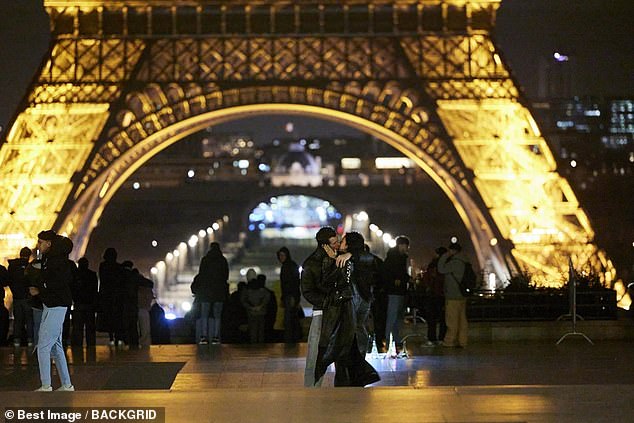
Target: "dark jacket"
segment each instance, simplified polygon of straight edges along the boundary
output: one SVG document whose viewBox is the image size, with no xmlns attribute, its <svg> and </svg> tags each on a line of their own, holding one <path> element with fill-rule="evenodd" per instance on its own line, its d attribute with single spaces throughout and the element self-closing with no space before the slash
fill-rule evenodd
<svg viewBox="0 0 634 423">
<path fill-rule="evenodd" d="M 77 271 L 76 276 L 71 287 L 72 296 L 75 310 L 84 311 L 96 310 L 98 301 L 98 280 L 95 272 L 87 268 L 79 268 Z"/>
<path fill-rule="evenodd" d="M 23 300 L 29 298 L 28 285 L 28 281 L 25 274 L 25 271 L 29 263 L 28 258 L 18 258 L 9 260 L 8 273 L 8 281 L 14 300 Z"/>
<path fill-rule="evenodd" d="M 301 276 L 301 291 L 305 299 L 312 305 L 314 310 L 322 310 L 324 301 L 328 293 L 328 289 L 325 285 L 324 278 L 325 273 L 329 271 L 334 263 L 334 259 L 330 258 L 320 245 L 304 262 L 302 267 L 303 269 Z"/>
<path fill-rule="evenodd" d="M 8 274 L 7 270 L 4 266 L 0 264 L 0 287 L 2 287 L 7 286 L 9 282 L 8 278 Z"/>
<path fill-rule="evenodd" d="M 67 258 L 72 250 L 73 245 L 71 240 L 63 236 L 59 236 L 52 241 L 50 249 L 47 253 L 43 255 L 40 278 L 30 285 L 37 287 L 40 291 L 39 296 L 43 304 L 48 307 L 70 307 L 72 303 L 71 285 L 75 277 L 76 267 L 74 263 Z"/>
<path fill-rule="evenodd" d="M 334 264 L 325 272 L 323 284 L 327 289 L 328 293 L 324 301 L 322 323 L 315 372 L 315 380 L 319 380 L 325 373 L 328 366 L 332 363 L 336 363 L 335 386 L 363 386 L 381 380 L 377 372 L 364 358 L 361 354 L 356 341 L 357 327 L 357 309 L 360 303 L 360 297 L 358 288 L 354 282 L 355 264 L 353 260 L 349 260 L 343 268 L 337 268 Z"/>
<path fill-rule="evenodd" d="M 428 265 L 426 270 L 422 277 L 421 283 L 423 292 L 426 296 L 438 298 L 444 297 L 444 282 L 445 276 L 438 271 L 438 264 L 439 258 L 434 258 Z"/>
<path fill-rule="evenodd" d="M 277 253 L 283 252 L 286 256 L 286 261 L 282 264 L 280 274 L 280 279 L 282 299 L 283 304 L 285 301 L 286 297 L 294 297 L 298 302 L 300 297 L 300 279 L 299 268 L 296 262 L 293 261 L 291 257 L 290 252 L 287 247 L 282 247 Z"/>
<path fill-rule="evenodd" d="M 118 333 L 123 331 L 123 300 L 124 292 L 123 267 L 116 260 L 116 258 L 107 258 L 99 265 L 99 282 L 97 330 L 110 333 Z"/>
<path fill-rule="evenodd" d="M 138 306 L 138 293 L 139 283 L 141 276 L 137 269 L 125 268 L 124 266 L 123 271 L 123 310 L 126 315 L 136 315 L 138 311 L 137 304 Z"/>
<path fill-rule="evenodd" d="M 106 260 L 99 264 L 99 295 L 102 307 L 104 312 L 109 312 L 113 308 L 115 304 L 120 304 L 124 290 L 123 279 L 123 268 L 120 263 L 119 263 L 114 260 Z"/>
<path fill-rule="evenodd" d="M 228 284 L 227 284 L 229 273 L 228 263 L 219 248 L 213 248 L 202 258 L 199 269 L 198 276 L 200 282 L 199 287 L 194 293 L 199 300 L 203 302 L 224 302 L 228 297 Z M 192 288 L 192 292 L 196 288 Z"/>
<path fill-rule="evenodd" d="M 407 271 L 408 263 L 408 255 L 400 253 L 397 246 L 389 249 L 383 266 L 385 286 L 388 295 L 406 295 L 407 287 L 410 277 Z M 395 283 L 398 279 L 400 283 Z"/>
<path fill-rule="evenodd" d="M 362 253 L 353 255 L 352 260 L 354 264 L 353 280 L 359 290 L 359 294 L 364 301 L 369 302 L 373 301 L 373 288 L 380 284 L 381 274 L 380 259 L 372 254 L 364 252 L 360 252 Z"/>
</svg>

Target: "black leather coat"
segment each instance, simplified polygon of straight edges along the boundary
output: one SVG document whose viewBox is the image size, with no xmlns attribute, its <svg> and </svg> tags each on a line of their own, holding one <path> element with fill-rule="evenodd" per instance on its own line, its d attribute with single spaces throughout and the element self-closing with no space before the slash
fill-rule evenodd
<svg viewBox="0 0 634 423">
<path fill-rule="evenodd" d="M 359 290 L 353 279 L 354 266 L 352 261 L 348 261 L 344 268 L 338 268 L 333 264 L 324 272 L 323 287 L 327 293 L 324 299 L 322 325 L 315 374 L 315 380 L 319 380 L 330 364 L 334 362 L 336 367 L 335 386 L 363 386 L 380 380 L 378 374 L 372 366 L 365 361 L 358 348 L 356 340 L 357 314 L 357 309 L 361 301 Z"/>
</svg>

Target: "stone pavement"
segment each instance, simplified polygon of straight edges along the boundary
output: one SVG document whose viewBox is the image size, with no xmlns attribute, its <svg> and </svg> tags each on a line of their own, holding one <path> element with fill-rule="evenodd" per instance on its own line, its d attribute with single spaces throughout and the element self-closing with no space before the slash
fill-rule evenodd
<svg viewBox="0 0 634 423">
<path fill-rule="evenodd" d="M 140 406 L 165 407 L 167 422 L 191 421 L 193 415 L 200 422 L 370 421 L 461 422 L 602 422 L 634 422 L 634 342 L 603 340 L 591 345 L 575 335 L 558 346 L 553 342 L 475 342 L 464 349 L 423 347 L 419 341 L 411 340 L 408 345 L 410 359 L 368 359 L 381 374 L 382 380 L 373 387 L 331 389 L 334 373 L 328 372 L 323 389 L 302 388 L 306 344 L 224 345 L 167 345 L 138 350 L 100 346 L 91 349 L 67 350 L 72 379 L 77 389 L 74 393 L 31 393 L 39 385 L 36 359 L 24 348 L 0 347 L 0 406 L 5 407 L 30 406 Z M 60 382 L 54 375 L 54 386 Z"/>
</svg>

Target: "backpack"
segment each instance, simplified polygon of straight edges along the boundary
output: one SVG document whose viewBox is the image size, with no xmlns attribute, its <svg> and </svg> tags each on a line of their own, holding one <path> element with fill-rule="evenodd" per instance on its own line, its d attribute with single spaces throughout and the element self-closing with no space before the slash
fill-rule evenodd
<svg viewBox="0 0 634 423">
<path fill-rule="evenodd" d="M 477 276 L 470 262 L 464 262 L 465 266 L 463 276 L 459 284 L 462 292 L 462 295 L 466 297 L 473 295 L 476 287 Z"/>
</svg>

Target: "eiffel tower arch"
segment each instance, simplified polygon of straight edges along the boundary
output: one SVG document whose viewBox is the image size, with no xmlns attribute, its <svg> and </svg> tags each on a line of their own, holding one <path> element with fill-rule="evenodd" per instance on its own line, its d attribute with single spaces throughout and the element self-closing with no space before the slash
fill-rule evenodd
<svg viewBox="0 0 634 423">
<path fill-rule="evenodd" d="M 615 270 L 607 256 L 595 245 L 593 228 L 566 180 L 557 173 L 555 160 L 491 36 L 500 0 L 313 1 L 111 0 L 44 0 L 53 37 L 49 52 L 1 146 L 0 256 L 9 257 L 44 228 L 53 227 L 72 236 L 76 244 L 75 255 L 82 255 L 103 210 L 124 180 L 152 156 L 190 133 L 224 121 L 276 113 L 312 116 L 349 125 L 371 134 L 396 148 L 428 173 L 450 199 L 468 229 L 481 266 L 488 265 L 503 280 L 522 269 L 531 273 L 543 284 L 560 284 L 570 256 L 576 267 L 593 271 L 609 284 L 615 280 Z"/>
</svg>

